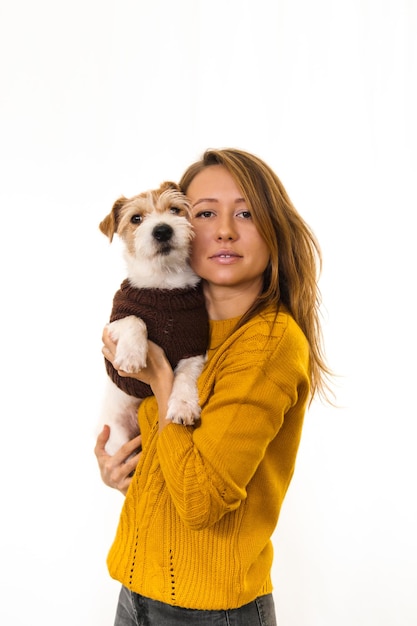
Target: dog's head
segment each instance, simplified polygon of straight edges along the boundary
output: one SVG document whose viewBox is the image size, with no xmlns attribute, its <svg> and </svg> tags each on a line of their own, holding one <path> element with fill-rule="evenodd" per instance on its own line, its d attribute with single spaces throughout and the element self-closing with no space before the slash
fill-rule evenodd
<svg viewBox="0 0 417 626">
<path fill-rule="evenodd" d="M 190 222 L 190 203 L 177 184 L 172 182 L 164 182 L 159 189 L 147 191 L 130 198 L 121 197 L 114 204 L 111 211 L 98 226 L 111 242 L 116 233 L 125 244 L 125 253 L 131 282 L 137 286 L 162 287 L 166 276 L 187 272 L 190 280 L 191 271 L 188 265 L 189 250 L 193 232 Z"/>
</svg>

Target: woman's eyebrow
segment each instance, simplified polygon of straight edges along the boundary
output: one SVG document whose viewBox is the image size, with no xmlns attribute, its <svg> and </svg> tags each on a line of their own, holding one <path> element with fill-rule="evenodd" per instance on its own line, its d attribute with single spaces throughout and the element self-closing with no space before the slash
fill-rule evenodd
<svg viewBox="0 0 417 626">
<path fill-rule="evenodd" d="M 217 203 L 219 199 L 207 197 L 209 198 L 203 198 L 199 199 L 195 202 L 192 205 L 193 208 L 199 204 L 204 202 L 211 203 Z M 245 203 L 245 199 L 243 197 L 239 197 L 235 199 L 235 203 Z"/>
<path fill-rule="evenodd" d="M 214 198 L 201 198 L 191 205 L 194 207 L 203 202 L 207 202 L 211 203 L 216 202 L 218 201 Z"/>
</svg>

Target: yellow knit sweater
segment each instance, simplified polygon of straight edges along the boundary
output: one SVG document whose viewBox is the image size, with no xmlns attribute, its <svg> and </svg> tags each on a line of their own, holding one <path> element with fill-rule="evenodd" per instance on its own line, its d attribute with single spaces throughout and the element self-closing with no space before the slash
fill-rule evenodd
<svg viewBox="0 0 417 626">
<path fill-rule="evenodd" d="M 115 539 L 108 556 L 109 574 L 131 590 L 150 598 L 181 607 L 208 610 L 236 608 L 272 591 L 270 573 L 273 555 L 271 536 L 277 523 L 281 506 L 293 473 L 309 391 L 309 351 L 306 338 L 289 314 L 267 311 L 230 335 L 237 319 L 212 322 L 208 360 L 199 381 L 199 392 L 202 409 L 201 422 L 196 428 L 170 424 L 158 434 L 157 404 L 153 396 L 144 400 L 139 410 L 139 420 L 143 438 L 143 453 L 125 499 Z"/>
</svg>

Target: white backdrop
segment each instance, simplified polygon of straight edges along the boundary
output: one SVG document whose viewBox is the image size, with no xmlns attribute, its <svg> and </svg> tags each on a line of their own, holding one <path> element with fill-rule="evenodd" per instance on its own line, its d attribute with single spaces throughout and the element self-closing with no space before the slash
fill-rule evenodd
<svg viewBox="0 0 417 626">
<path fill-rule="evenodd" d="M 277 171 L 299 211 L 311 225 L 323 247 L 324 267 L 321 281 L 325 338 L 329 361 L 338 374 L 338 411 L 314 403 L 307 417 L 296 470 L 275 537 L 274 594 L 280 626 L 413 626 L 417 623 L 416 458 L 415 449 L 416 389 L 415 275 L 416 151 L 417 3 L 413 0 L 70 0 L 0 0 L 1 95 L 0 99 L 1 315 L 1 423 L 0 622 L 5 625 L 112 626 L 119 585 L 108 577 L 105 562 L 122 503 L 122 495 L 102 486 L 93 454 L 94 432 L 105 376 L 101 352 L 101 331 L 110 311 L 111 299 L 125 273 L 116 243 L 110 246 L 97 227 L 119 194 L 133 194 L 178 176 L 207 147 L 238 147 L 257 153 Z"/>
</svg>

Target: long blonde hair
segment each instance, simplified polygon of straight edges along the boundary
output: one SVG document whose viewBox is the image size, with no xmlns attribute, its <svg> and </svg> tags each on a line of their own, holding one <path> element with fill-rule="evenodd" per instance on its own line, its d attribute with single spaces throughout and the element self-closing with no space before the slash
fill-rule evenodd
<svg viewBox="0 0 417 626">
<path fill-rule="evenodd" d="M 240 320 L 239 325 L 242 325 L 269 305 L 274 304 L 278 312 L 280 304 L 285 305 L 304 333 L 309 343 L 310 355 L 311 400 L 317 394 L 329 401 L 330 386 L 329 379 L 332 374 L 325 361 L 319 312 L 321 301 L 321 294 L 317 283 L 322 264 L 321 251 L 315 235 L 296 210 L 279 178 L 269 166 L 257 156 L 238 149 L 209 149 L 203 154 L 202 159 L 191 165 L 184 173 L 179 184 L 184 194 L 196 175 L 204 169 L 213 165 L 222 165 L 230 172 L 241 190 L 259 232 L 267 244 L 270 252 L 270 262 L 264 274 L 264 284 L 263 291 Z"/>
</svg>

